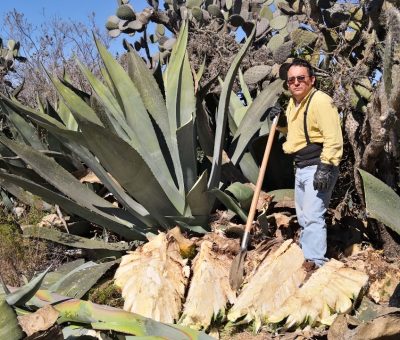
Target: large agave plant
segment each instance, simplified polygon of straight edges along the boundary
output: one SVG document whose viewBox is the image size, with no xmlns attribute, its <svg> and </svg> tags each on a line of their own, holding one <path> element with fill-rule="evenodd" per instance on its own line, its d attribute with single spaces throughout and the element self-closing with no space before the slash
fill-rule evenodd
<svg viewBox="0 0 400 340">
<path fill-rule="evenodd" d="M 125 71 L 100 42 L 95 41 L 104 64 L 103 75 L 104 83 L 94 76 L 83 64 L 79 65 L 93 89 L 97 110 L 88 104 L 88 98 L 75 88 L 65 79 L 50 77 L 61 98 L 59 106 L 51 110 L 35 110 L 24 106 L 15 99 L 2 97 L 2 106 L 9 116 L 22 121 L 21 127 L 29 126 L 29 132 L 23 131 L 25 144 L 0 135 L 3 155 L 18 155 L 18 164 L 6 164 L 0 174 L 3 183 L 21 187 L 48 202 L 60 205 L 67 211 L 113 231 L 127 239 L 145 239 L 146 233 L 178 224 L 198 232 L 204 232 L 209 213 L 213 204 L 213 198 L 208 195 L 207 190 L 220 186 L 222 152 L 227 115 L 232 85 L 241 61 L 252 40 L 252 35 L 246 42 L 236 57 L 225 80 L 220 99 L 214 145 L 214 152 L 210 176 L 204 171 L 198 178 L 196 156 L 196 98 L 192 74 L 186 50 L 188 27 L 184 24 L 163 76 L 164 95 L 156 79 L 138 54 L 131 50 L 128 54 L 129 72 Z M 56 137 L 62 149 L 67 149 L 71 157 L 78 159 L 94 172 L 103 184 L 114 196 L 123 208 L 115 206 L 85 186 L 61 165 L 43 151 L 42 143 L 33 146 L 34 138 L 30 139 L 31 124 L 22 118 L 26 118 L 47 130 L 51 138 Z"/>
</svg>

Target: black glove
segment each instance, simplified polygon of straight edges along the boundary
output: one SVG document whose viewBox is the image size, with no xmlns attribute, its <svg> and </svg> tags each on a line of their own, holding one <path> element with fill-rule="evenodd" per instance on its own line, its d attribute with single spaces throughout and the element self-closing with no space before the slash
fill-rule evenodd
<svg viewBox="0 0 400 340">
<path fill-rule="evenodd" d="M 335 167 L 334 165 L 330 164 L 326 164 L 322 162 L 318 164 L 317 169 L 314 175 L 314 179 L 313 184 L 315 190 L 322 191 L 327 190 L 330 186 L 333 180 L 334 176 L 333 171 Z"/>
<path fill-rule="evenodd" d="M 269 117 L 271 121 L 278 115 L 282 113 L 282 108 L 279 104 L 275 104 L 277 105 L 271 107 L 268 112 Z"/>
<path fill-rule="evenodd" d="M 287 122 L 286 115 L 283 114 L 284 112 L 282 108 L 279 104 L 275 104 L 277 105 L 271 107 L 268 112 L 269 117 L 272 122 L 279 113 L 280 115 L 277 124 L 280 127 L 285 127 L 287 126 Z"/>
</svg>

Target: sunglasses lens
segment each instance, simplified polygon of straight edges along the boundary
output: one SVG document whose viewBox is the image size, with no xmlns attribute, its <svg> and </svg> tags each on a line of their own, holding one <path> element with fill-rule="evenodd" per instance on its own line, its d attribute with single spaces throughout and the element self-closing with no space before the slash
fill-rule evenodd
<svg viewBox="0 0 400 340">
<path fill-rule="evenodd" d="M 301 76 L 293 77 L 291 77 L 287 79 L 287 83 L 291 85 L 295 83 L 296 79 L 297 79 L 298 82 L 304 82 L 306 77 L 307 76 L 302 75 Z"/>
</svg>

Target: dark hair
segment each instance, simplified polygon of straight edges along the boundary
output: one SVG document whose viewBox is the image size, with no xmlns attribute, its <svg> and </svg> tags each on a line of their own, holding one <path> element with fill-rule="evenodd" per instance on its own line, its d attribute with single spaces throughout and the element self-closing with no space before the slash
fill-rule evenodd
<svg viewBox="0 0 400 340">
<path fill-rule="evenodd" d="M 307 61 L 303 59 L 298 58 L 294 58 L 287 68 L 286 77 L 287 79 L 287 73 L 292 66 L 299 66 L 307 68 L 309 77 L 310 76 L 315 76 L 314 70 L 310 63 Z"/>
</svg>

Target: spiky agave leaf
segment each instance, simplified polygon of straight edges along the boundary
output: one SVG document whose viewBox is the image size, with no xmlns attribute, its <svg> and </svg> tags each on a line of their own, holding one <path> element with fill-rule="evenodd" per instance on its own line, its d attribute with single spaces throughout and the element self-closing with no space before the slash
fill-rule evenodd
<svg viewBox="0 0 400 340">
<path fill-rule="evenodd" d="M 139 336 L 151 336 L 155 337 L 160 336 L 164 339 L 189 340 L 210 340 L 214 339 L 203 333 L 183 326 L 163 323 L 147 318 L 143 316 L 116 308 L 76 299 L 70 299 L 64 296 L 58 295 L 46 290 L 40 290 L 30 302 L 33 306 L 42 307 L 51 303 L 55 310 L 61 314 L 57 323 L 62 324 L 66 322 L 76 323 L 80 325 L 88 324 L 92 328 L 98 330 L 109 330 Z"/>
<path fill-rule="evenodd" d="M 186 326 L 190 326 L 196 329 L 206 329 L 210 324 L 213 318 L 217 317 L 219 313 L 224 311 L 228 302 L 232 304 L 236 299 L 236 295 L 230 286 L 229 281 L 229 272 L 232 262 L 232 257 L 225 253 L 221 253 L 214 250 L 216 243 L 210 240 L 204 240 L 201 244 L 200 251 L 194 260 L 192 268 L 193 274 L 188 294 L 180 323 Z M 218 239 L 213 239 L 219 243 L 225 243 L 226 238 L 222 238 L 218 241 Z"/>
<path fill-rule="evenodd" d="M 155 237 L 151 241 L 135 251 L 130 253 L 122 258 L 121 263 L 115 274 L 115 284 L 122 289 L 122 295 L 125 299 L 124 310 L 134 312 L 159 321 L 171 323 L 178 319 L 181 308 L 187 282 L 187 278 L 184 273 L 186 263 L 181 256 L 179 250 L 179 245 L 174 238 L 164 233 L 161 233 Z"/>
<path fill-rule="evenodd" d="M 235 321 L 244 315 L 246 321 L 250 322 L 254 320 L 257 330 L 261 325 L 262 321 L 266 319 L 273 311 L 279 310 L 285 301 L 293 294 L 297 291 L 305 276 L 305 271 L 301 268 L 305 258 L 300 248 L 291 240 L 287 240 L 273 253 L 267 256 L 264 261 L 260 264 L 254 276 L 250 278 L 247 284 L 240 293 L 236 302 L 231 309 L 228 315 L 228 320 Z"/>
<path fill-rule="evenodd" d="M 309 325 L 322 324 L 330 325 L 336 316 L 335 313 L 346 313 L 350 311 L 352 307 L 352 300 L 356 299 L 368 281 L 368 276 L 362 272 L 349 268 L 345 268 L 343 263 L 333 259 L 327 263 L 316 271 L 304 285 L 296 293 L 289 297 L 283 305 L 268 316 L 268 322 L 275 323 L 279 323 L 286 319 L 285 326 L 288 327 L 311 324 Z"/>
</svg>

